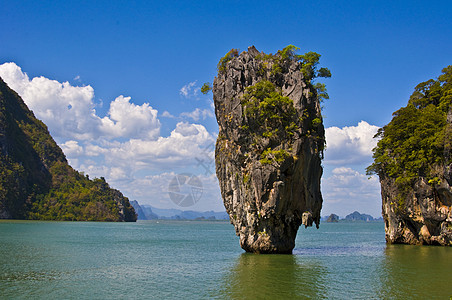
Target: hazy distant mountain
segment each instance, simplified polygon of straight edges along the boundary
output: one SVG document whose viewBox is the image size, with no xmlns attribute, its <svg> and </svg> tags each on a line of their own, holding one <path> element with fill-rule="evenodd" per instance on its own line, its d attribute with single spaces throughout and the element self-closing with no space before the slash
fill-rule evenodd
<svg viewBox="0 0 452 300">
<path fill-rule="evenodd" d="M 164 209 L 158 208 L 148 205 L 140 205 L 147 219 L 173 219 L 177 220 L 179 219 L 184 220 L 182 219 L 189 220 L 201 219 L 218 220 L 227 220 L 230 218 L 226 212 L 222 212 L 206 211 L 202 212 L 189 210 L 184 211 L 177 209 Z"/>
<path fill-rule="evenodd" d="M 375 218 L 374 218 L 370 215 L 366 214 L 362 214 L 356 211 L 354 212 L 349 214 L 344 218 L 342 218 L 335 214 L 334 213 L 328 216 L 325 216 L 321 217 L 321 221 L 330 223 L 333 222 L 355 222 L 353 221 L 376 222 L 383 221 L 383 217 Z"/>
<path fill-rule="evenodd" d="M 145 213 L 143 209 L 136 200 L 132 200 L 134 201 L 130 201 L 130 203 L 134 208 L 137 215 L 137 220 L 145 220 L 149 219 L 147 218 Z"/>
<path fill-rule="evenodd" d="M 335 214 L 331 214 L 326 221 L 327 222 L 331 223 L 332 222 L 338 222 L 339 220 L 339 216 Z"/>
<path fill-rule="evenodd" d="M 345 220 L 350 221 L 365 221 L 367 222 L 375 220 L 373 218 L 373 217 L 367 214 L 362 214 L 356 211 L 350 214 L 345 217 Z"/>
</svg>

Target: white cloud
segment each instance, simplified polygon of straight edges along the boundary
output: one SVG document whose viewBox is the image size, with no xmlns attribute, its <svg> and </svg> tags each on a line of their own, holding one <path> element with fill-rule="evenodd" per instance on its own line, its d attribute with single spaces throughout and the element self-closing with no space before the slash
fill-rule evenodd
<svg viewBox="0 0 452 300">
<path fill-rule="evenodd" d="M 190 98 L 195 97 L 199 94 L 200 88 L 196 86 L 197 81 L 195 81 L 187 84 L 182 87 L 179 92 L 181 93 L 179 94 L 186 98 Z"/>
<path fill-rule="evenodd" d="M 80 146 L 79 145 L 77 141 L 71 140 L 61 144 L 60 145 L 60 146 L 65 154 L 66 155 L 70 157 L 80 157 L 84 152 L 83 148 Z"/>
<path fill-rule="evenodd" d="M 325 133 L 327 145 L 327 148 L 325 154 L 325 164 L 337 165 L 352 164 L 360 164 L 367 163 L 370 161 L 372 154 L 372 149 L 376 146 L 377 140 L 373 138 L 379 127 L 371 125 L 364 121 L 360 121 L 357 126 L 353 126 L 340 128 L 336 127 L 331 127 L 327 128 Z"/>
<path fill-rule="evenodd" d="M 175 174 L 183 170 L 192 170 L 207 175 L 200 175 L 210 179 L 206 185 L 211 190 L 210 195 L 219 195 L 218 185 L 215 181 L 213 159 L 214 154 L 213 147 L 216 136 L 208 132 L 204 125 L 179 122 L 168 136 L 160 136 L 160 123 L 157 110 L 153 109 L 149 104 L 137 105 L 131 102 L 131 98 L 120 95 L 110 103 L 107 116 L 101 117 L 97 115 L 94 102 L 94 89 L 90 86 L 73 86 L 66 82 L 62 83 L 42 77 L 30 78 L 14 63 L 0 64 L 0 75 L 6 83 L 20 95 L 35 115 L 45 123 L 54 137 L 60 141 L 60 145 L 73 167 L 93 177 L 105 177 L 112 186 L 119 189 L 132 199 L 144 200 L 154 197 L 159 187 L 154 185 L 155 181 L 148 179 L 151 173 Z M 207 110 L 198 109 L 184 116 L 197 120 L 209 117 L 212 113 Z M 195 82 L 182 89 L 188 96 L 196 94 Z M 162 117 L 174 117 L 168 112 L 163 112 Z M 203 165 L 199 164 L 202 159 Z"/>
<path fill-rule="evenodd" d="M 366 175 L 360 173 L 348 167 L 339 167 L 332 170 L 332 176 L 322 180 L 322 192 L 324 201 L 322 211 L 322 215 L 328 215 L 333 213 L 344 216 L 356 210 L 362 213 L 368 213 L 375 217 L 379 217 L 381 213 L 380 185 L 377 177 L 374 176 L 369 179 Z"/>
<path fill-rule="evenodd" d="M 174 116 L 170 113 L 168 111 L 164 111 L 161 115 L 162 117 L 171 118 L 175 118 L 175 116 Z"/>
<path fill-rule="evenodd" d="M 157 117 L 157 111 L 146 103 L 140 106 L 130 103 L 130 97 L 120 96 L 111 102 L 108 116 L 101 118 L 96 114 L 94 101 L 94 89 L 90 86 L 73 86 L 68 82 L 61 83 L 41 76 L 31 79 L 14 63 L 0 64 L 0 75 L 7 84 L 21 96 L 27 105 L 48 127 L 54 137 L 81 141 L 102 138 L 112 139 L 117 138 L 137 138 L 142 137 L 157 138 L 160 128 L 160 123 Z"/>
<path fill-rule="evenodd" d="M 165 172 L 155 175 L 150 175 L 140 178 L 122 186 L 121 189 L 131 194 L 135 195 L 136 199 L 142 204 L 158 207 L 173 208 L 185 210 L 190 210 L 205 211 L 209 210 L 220 211 L 224 211 L 224 208 L 220 192 L 218 186 L 218 181 L 215 175 L 196 175 L 202 185 L 202 194 L 198 202 L 189 207 L 181 207 L 172 202 L 168 193 L 170 181 L 179 173 L 173 171 L 171 172 Z"/>
<path fill-rule="evenodd" d="M 212 111 L 208 109 L 204 109 L 196 108 L 194 111 L 190 112 L 184 112 L 180 114 L 181 117 L 185 117 L 193 119 L 195 121 L 199 121 L 200 119 L 204 120 L 209 117 L 214 117 L 214 115 Z"/>
<path fill-rule="evenodd" d="M 158 112 L 147 103 L 140 106 L 130 103 L 131 97 L 125 97 L 121 95 L 110 103 L 110 109 L 107 117 L 102 118 L 101 131 L 111 137 L 144 138 L 158 138 L 160 131 L 160 123 L 157 117 Z"/>
</svg>

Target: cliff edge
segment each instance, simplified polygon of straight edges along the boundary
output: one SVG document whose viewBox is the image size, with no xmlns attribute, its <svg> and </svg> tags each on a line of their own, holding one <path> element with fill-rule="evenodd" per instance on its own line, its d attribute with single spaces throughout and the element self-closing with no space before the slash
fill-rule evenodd
<svg viewBox="0 0 452 300">
<path fill-rule="evenodd" d="M 320 55 L 310 52 L 303 55 L 295 55 L 296 47 L 289 46 L 273 55 L 261 53 L 253 46 L 240 54 L 234 48 L 218 63 L 218 74 L 213 83 L 213 97 L 219 130 L 215 151 L 216 171 L 225 207 L 240 239 L 240 246 L 248 252 L 263 253 L 291 253 L 294 247 L 296 234 L 300 225 L 311 226 L 314 222 L 319 226 L 322 201 L 320 182 L 322 171 L 321 161 L 325 142 L 320 103 L 320 95 L 326 96 L 324 85 L 312 85 L 311 80 L 315 77 L 329 77 L 331 72 L 327 68 L 316 69 Z"/>
<path fill-rule="evenodd" d="M 393 243 L 435 245 L 447 245 L 452 246 L 452 161 L 451 156 L 452 134 L 452 66 L 447 66 L 437 80 L 431 79 L 418 85 L 411 96 L 407 106 L 395 112 L 392 121 L 376 133 L 380 140 L 374 150 L 374 163 L 368 167 L 368 174 L 378 174 L 380 179 L 382 202 L 382 212 L 385 223 L 386 242 Z"/>
</svg>

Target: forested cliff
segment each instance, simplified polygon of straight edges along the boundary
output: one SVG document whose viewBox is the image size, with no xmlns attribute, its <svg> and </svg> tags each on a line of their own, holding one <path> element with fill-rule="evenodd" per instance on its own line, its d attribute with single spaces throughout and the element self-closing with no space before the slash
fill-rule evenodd
<svg viewBox="0 0 452 300">
<path fill-rule="evenodd" d="M 436 80 L 431 79 L 416 86 L 414 93 L 410 97 L 408 105 L 395 112 L 392 121 L 387 125 L 380 129 L 377 135 L 380 139 L 377 146 L 374 150 L 374 162 L 368 169 L 368 174 L 378 174 L 381 182 L 382 207 L 386 233 L 386 240 L 391 243 L 452 245 L 452 161 L 451 156 L 452 134 L 452 66 L 447 66 Z"/>
</svg>

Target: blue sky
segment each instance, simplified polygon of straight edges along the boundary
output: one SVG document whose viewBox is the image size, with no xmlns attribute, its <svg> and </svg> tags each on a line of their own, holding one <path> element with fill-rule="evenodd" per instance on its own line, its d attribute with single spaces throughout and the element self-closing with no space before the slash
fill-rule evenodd
<svg viewBox="0 0 452 300">
<path fill-rule="evenodd" d="M 205 184 L 204 195 L 192 210 L 222 209 L 212 167 L 207 171 L 195 159 L 212 157 L 210 146 L 218 131 L 211 105 L 211 97 L 199 94 L 201 83 L 213 81 L 218 60 L 231 48 L 245 49 L 254 44 L 259 51 L 273 53 L 291 43 L 303 51 L 315 51 L 322 54 L 321 63 L 332 71 L 333 77 L 325 80 L 331 100 L 325 103 L 324 111 L 328 142 L 323 182 L 324 206 L 323 214 L 336 213 L 343 216 L 355 210 L 380 216 L 379 186 L 376 180 L 367 180 L 363 170 L 370 161 L 370 150 L 374 142 L 367 136 L 390 121 L 392 112 L 405 105 L 415 85 L 440 74 L 441 69 L 451 63 L 452 35 L 452 1 L 196 1 L 1 1 L 0 20 L 0 75 L 10 86 L 14 86 L 39 118 L 45 122 L 74 167 L 93 176 L 102 176 L 131 199 L 156 206 L 177 208 L 164 191 L 170 179 L 177 173 L 190 172 L 200 176 Z M 40 89 L 47 86 L 48 98 Z"/>
</svg>

